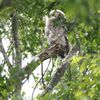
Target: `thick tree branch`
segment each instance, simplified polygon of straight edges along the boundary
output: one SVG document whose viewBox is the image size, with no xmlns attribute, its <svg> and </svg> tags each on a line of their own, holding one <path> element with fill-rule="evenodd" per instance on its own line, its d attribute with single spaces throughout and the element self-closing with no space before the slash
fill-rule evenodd
<svg viewBox="0 0 100 100">
<path fill-rule="evenodd" d="M 20 41 L 18 31 L 18 22 L 17 15 L 14 11 L 14 14 L 13 12 L 11 16 L 12 18 L 12 32 L 13 34 L 12 35 L 15 48 L 15 55 L 16 53 L 15 58 L 15 66 L 21 67 L 22 58 L 21 54 Z"/>
<path fill-rule="evenodd" d="M 59 44 L 57 44 L 50 47 L 51 47 L 43 51 L 44 51 L 37 55 L 23 70 L 24 73 L 24 76 L 22 76 L 22 79 L 24 79 L 24 78 L 28 77 L 27 75 L 30 75 L 34 70 L 41 63 L 41 61 L 47 60 L 46 59 L 57 56 L 57 54 L 59 54 L 59 52 L 61 48 Z M 30 66 L 32 66 L 31 68 Z M 27 73 L 25 74 L 25 73 Z M 26 75 L 26 74 L 28 74 Z"/>
<path fill-rule="evenodd" d="M 61 78 L 64 74 L 64 73 L 68 68 L 69 66 L 70 68 L 70 58 L 76 54 L 78 50 L 75 45 L 70 51 L 64 60 L 63 61 L 61 66 L 60 64 L 60 66 L 57 70 L 52 79 L 46 88 L 42 93 L 41 96 L 43 96 L 55 87 L 58 83 Z"/>
<path fill-rule="evenodd" d="M 17 13 L 15 12 L 14 11 L 11 15 L 11 20 L 12 26 L 11 24 L 12 30 L 12 38 L 14 46 L 13 51 L 14 49 L 14 52 L 12 56 L 14 56 L 14 60 L 13 58 L 14 62 L 14 66 L 16 66 L 12 68 L 11 72 L 15 69 L 16 69 L 16 72 L 15 73 L 10 73 L 10 75 L 9 79 L 12 80 L 14 76 L 15 79 L 15 76 L 17 81 L 18 79 L 18 82 L 16 83 L 14 83 L 15 88 L 16 87 L 15 91 L 16 91 L 15 97 L 18 97 L 19 96 L 21 92 L 22 81 L 21 77 L 22 79 L 21 75 L 22 77 L 22 72 L 21 68 L 22 66 L 21 65 L 22 61 L 22 57 L 20 43 L 19 35 L 18 30 L 18 22 Z"/>
<path fill-rule="evenodd" d="M 45 50 L 41 53 L 34 58 L 36 59 L 33 59 L 23 70 L 22 68 L 23 72 L 23 76 L 20 76 L 22 80 L 23 80 L 29 76 L 41 62 L 42 61 L 43 61 L 49 58 L 57 56 L 57 54 L 58 54 L 60 49 L 60 45 L 58 44 L 55 45 Z M 78 50 L 77 51 L 76 44 L 70 51 L 64 61 L 64 63 L 68 61 L 68 59 L 69 59 L 74 55 L 76 54 Z"/>
<path fill-rule="evenodd" d="M 48 92 L 54 88 L 58 83 L 61 78 L 64 74 L 64 73 L 67 69 L 69 66 L 69 62 L 66 62 L 62 64 L 57 70 L 52 79 L 46 88 L 42 93 L 41 96 L 43 96 Z"/>
</svg>

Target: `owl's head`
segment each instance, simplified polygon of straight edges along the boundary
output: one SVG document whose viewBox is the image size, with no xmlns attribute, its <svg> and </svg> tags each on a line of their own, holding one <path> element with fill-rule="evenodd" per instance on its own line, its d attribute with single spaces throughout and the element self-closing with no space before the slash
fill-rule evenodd
<svg viewBox="0 0 100 100">
<path fill-rule="evenodd" d="M 59 17 L 60 16 L 65 17 L 65 13 L 64 15 L 63 11 L 56 9 L 58 10 L 54 10 L 50 11 L 49 16 L 51 17 L 52 16 Z"/>
</svg>

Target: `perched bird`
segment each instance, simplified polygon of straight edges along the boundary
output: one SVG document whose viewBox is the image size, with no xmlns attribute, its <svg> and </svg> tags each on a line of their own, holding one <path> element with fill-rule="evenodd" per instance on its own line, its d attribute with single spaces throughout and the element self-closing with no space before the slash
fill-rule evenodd
<svg viewBox="0 0 100 100">
<path fill-rule="evenodd" d="M 60 44 L 61 46 L 61 52 L 60 50 L 58 55 L 62 58 L 64 58 L 69 51 L 69 43 L 67 37 L 67 28 L 65 24 L 66 20 L 65 15 L 61 10 L 52 10 L 49 14 L 49 16 L 45 16 L 45 34 L 47 38 L 49 46 L 50 45 L 51 46 L 56 44 Z"/>
</svg>

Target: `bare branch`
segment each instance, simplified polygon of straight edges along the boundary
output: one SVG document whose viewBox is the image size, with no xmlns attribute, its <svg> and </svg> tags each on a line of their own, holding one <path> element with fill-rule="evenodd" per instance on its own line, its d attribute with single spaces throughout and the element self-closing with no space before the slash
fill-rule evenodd
<svg viewBox="0 0 100 100">
<path fill-rule="evenodd" d="M 6 52 L 2 43 L 2 40 L 0 36 L 0 51 L 3 55 L 5 61 L 9 69 L 13 68 L 12 67 L 12 66 L 9 60 L 9 57 L 8 57 Z"/>
<path fill-rule="evenodd" d="M 54 57 L 58 55 L 62 48 L 60 44 L 55 44 L 57 45 L 54 45 L 49 48 L 45 50 L 41 53 L 38 55 L 38 58 L 42 61 L 43 61 L 51 57 Z"/>
<path fill-rule="evenodd" d="M 43 61 L 41 64 L 41 74 L 42 80 L 43 88 L 45 88 L 44 78 L 43 75 L 44 77 L 43 72 Z"/>
<path fill-rule="evenodd" d="M 42 79 L 42 76 L 36 84 L 32 93 L 32 100 L 33 100 L 34 93 L 39 83 Z M 43 75 L 43 77 L 46 73 L 49 67 L 51 60 L 51 58 L 46 69 Z"/>
</svg>

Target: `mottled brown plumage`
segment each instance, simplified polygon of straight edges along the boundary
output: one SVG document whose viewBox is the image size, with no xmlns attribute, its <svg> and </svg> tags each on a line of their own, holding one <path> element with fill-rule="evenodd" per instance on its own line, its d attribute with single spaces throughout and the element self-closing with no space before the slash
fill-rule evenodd
<svg viewBox="0 0 100 100">
<path fill-rule="evenodd" d="M 65 25 L 65 17 L 64 13 L 60 10 L 52 10 L 49 15 L 50 16 L 45 16 L 45 34 L 47 38 L 49 45 L 51 46 L 55 44 L 60 44 L 61 46 L 61 52 L 60 50 L 58 55 L 62 58 L 66 57 L 65 56 L 65 54 L 67 54 L 69 50 L 69 45 L 67 37 L 66 38 L 67 33 Z"/>
</svg>

